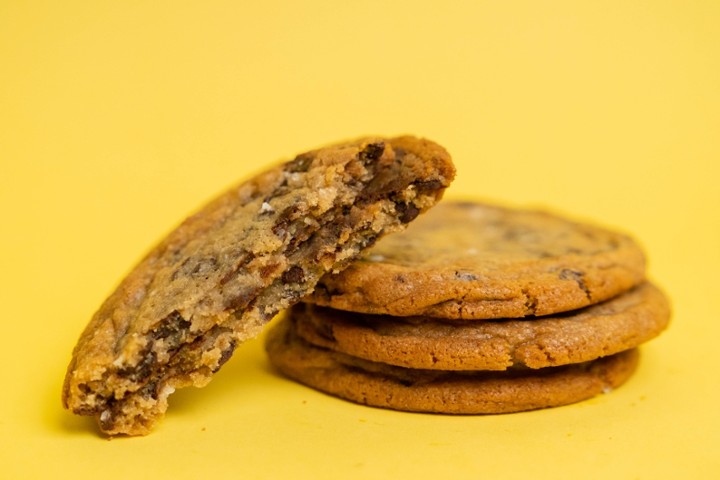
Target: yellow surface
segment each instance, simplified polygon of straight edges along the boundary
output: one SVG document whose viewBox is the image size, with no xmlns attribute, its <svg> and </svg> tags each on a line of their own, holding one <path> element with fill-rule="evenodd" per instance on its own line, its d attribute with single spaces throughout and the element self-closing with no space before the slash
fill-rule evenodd
<svg viewBox="0 0 720 480">
<path fill-rule="evenodd" d="M 574 1 L 194 1 L 0 1 L 0 301 L 3 327 L 0 354 L 0 479 L 57 478 L 341 478 L 617 478 L 621 479 L 716 478 L 720 475 L 720 393 L 719 384 L 720 285 L 720 1 Z M 611 394 L 569 407 L 506 416 L 454 417 L 407 414 L 361 407 L 328 397 L 279 377 L 269 369 L 259 340 L 245 344 L 206 389 L 176 392 L 166 419 L 153 434 L 143 438 L 106 440 L 97 435 L 93 421 L 65 413 L 58 400 L 61 382 L 74 342 L 94 310 L 144 252 L 184 217 L 228 185 L 269 164 L 315 146 L 368 133 L 423 135 L 444 144 L 457 160 L 458 176 L 448 196 L 482 198 L 518 205 L 540 205 L 632 232 L 644 245 L 650 259 L 649 272 L 671 295 L 675 313 L 671 329 L 644 348 L 641 368 L 628 384 Z"/>
</svg>

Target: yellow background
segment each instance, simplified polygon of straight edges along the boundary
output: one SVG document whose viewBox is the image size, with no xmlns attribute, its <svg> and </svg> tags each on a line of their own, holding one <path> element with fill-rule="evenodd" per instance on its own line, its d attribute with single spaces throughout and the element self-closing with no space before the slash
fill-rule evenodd
<svg viewBox="0 0 720 480">
<path fill-rule="evenodd" d="M 254 478 L 617 478 L 621 479 L 708 478 L 720 476 L 720 391 L 718 387 L 720 304 L 720 2 L 716 1 L 289 1 L 1 1 L 0 12 L 0 298 L 2 330 L 0 354 L 0 478 Z M 435 139 L 454 155 L 459 176 L 447 194 L 519 205 L 540 205 L 631 232 L 643 243 L 650 260 L 649 273 L 671 296 L 675 312 L 671 329 L 644 348 L 640 370 L 626 385 L 609 395 L 568 407 L 506 416 L 454 417 L 406 414 L 363 407 L 333 399 L 279 377 L 269 369 L 259 340 L 246 343 L 206 389 L 176 392 L 166 419 L 149 437 L 108 441 L 97 435 L 93 421 L 63 412 L 58 396 L 74 341 L 96 308 L 139 257 L 185 216 L 227 186 L 276 161 L 329 142 L 372 133 L 387 135 L 411 133 Z"/>
</svg>

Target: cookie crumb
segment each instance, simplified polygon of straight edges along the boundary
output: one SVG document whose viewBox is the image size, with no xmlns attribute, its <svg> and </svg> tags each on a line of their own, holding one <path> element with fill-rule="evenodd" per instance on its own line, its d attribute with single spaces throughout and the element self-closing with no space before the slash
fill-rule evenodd
<svg viewBox="0 0 720 480">
<path fill-rule="evenodd" d="M 111 415 L 109 410 L 105 410 L 101 413 L 100 417 L 100 421 L 104 422 L 108 420 L 109 420 L 110 416 Z"/>
</svg>

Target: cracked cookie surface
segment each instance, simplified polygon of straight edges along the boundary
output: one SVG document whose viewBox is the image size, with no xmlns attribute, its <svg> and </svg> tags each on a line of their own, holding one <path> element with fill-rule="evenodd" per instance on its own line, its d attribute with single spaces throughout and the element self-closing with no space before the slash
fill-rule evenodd
<svg viewBox="0 0 720 480">
<path fill-rule="evenodd" d="M 206 385 L 242 342 L 257 335 L 272 317 L 311 292 L 320 276 L 346 266 L 381 235 L 400 230 L 438 200 L 454 176 L 454 168 L 445 149 L 430 141 L 407 136 L 389 139 L 367 138 L 310 151 L 268 170 L 224 193 L 175 229 L 136 266 L 98 310 L 79 339 L 66 374 L 62 395 L 63 406 L 78 414 L 96 416 L 101 430 L 109 434 L 146 434 L 165 413 L 170 393 L 181 387 Z"/>
<path fill-rule="evenodd" d="M 294 306 L 288 314 L 299 336 L 311 344 L 363 359 L 407 368 L 456 371 L 475 370 L 506 370 L 515 366 L 523 366 L 535 369 L 589 361 L 633 348 L 659 335 L 668 325 L 670 318 L 670 306 L 664 294 L 652 284 L 646 283 L 604 302 L 576 311 L 530 319 L 471 321 L 435 319 L 427 317 L 397 317 L 352 313 L 302 303 Z"/>
<path fill-rule="evenodd" d="M 403 233 L 384 239 L 343 272 L 325 276 L 307 301 L 320 305 L 353 312 L 407 316 L 419 315 L 453 319 L 491 319 L 546 315 L 575 309 L 600 302 L 628 290 L 645 279 L 645 259 L 643 251 L 633 239 L 624 234 L 543 211 L 509 208 L 480 203 L 445 201 L 414 223 Z"/>
<path fill-rule="evenodd" d="M 364 360 L 312 345 L 297 336 L 292 322 L 286 317 L 271 327 L 266 340 L 266 349 L 273 365 L 286 376 L 320 391 L 361 404 L 404 411 L 455 414 L 493 414 L 517 412 L 564 405 L 582 401 L 621 386 L 632 374 L 637 366 L 639 354 L 635 348 L 593 361 L 536 370 L 516 368 L 503 372 L 476 371 L 456 372 L 410 369 Z"/>
</svg>

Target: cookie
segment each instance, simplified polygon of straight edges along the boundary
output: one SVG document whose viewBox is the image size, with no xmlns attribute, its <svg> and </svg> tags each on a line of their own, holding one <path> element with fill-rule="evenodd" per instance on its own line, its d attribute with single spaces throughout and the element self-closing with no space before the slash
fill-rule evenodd
<svg viewBox="0 0 720 480">
<path fill-rule="evenodd" d="M 665 295 L 656 287 L 649 283 L 644 284 L 605 302 L 568 313 L 530 319 L 484 321 L 461 321 L 443 320 L 426 317 L 396 317 L 351 313 L 302 303 L 294 306 L 289 314 L 296 327 L 298 336 L 315 345 L 366 360 L 415 369 L 458 371 L 465 370 L 505 370 L 520 366 L 536 369 L 589 361 L 633 348 L 655 337 L 668 326 L 670 315 L 670 307 Z"/>
<path fill-rule="evenodd" d="M 79 338 L 66 375 L 62 395 L 63 406 L 78 414 L 96 416 L 101 430 L 109 434 L 147 434 L 168 408 L 167 398 L 177 387 L 204 386 L 244 340 L 256 336 L 267 322 L 280 311 L 310 293 L 321 275 L 343 268 L 364 249 L 372 245 L 381 234 L 399 230 L 438 200 L 455 174 L 448 152 L 434 142 L 410 137 L 386 139 L 368 138 L 311 151 L 270 169 L 227 191 L 180 225 L 138 264 L 104 303 Z"/>
<path fill-rule="evenodd" d="M 387 237 L 362 256 L 360 260 L 341 272 L 325 276 L 307 301 L 320 305 L 353 312 L 402 316 L 425 316 L 454 319 L 491 319 L 546 315 L 572 310 L 600 302 L 630 289 L 645 279 L 645 259 L 643 251 L 633 239 L 623 234 L 590 224 L 570 220 L 548 212 L 507 208 L 472 202 L 443 202 L 401 234 Z"/>
<path fill-rule="evenodd" d="M 277 369 L 290 378 L 331 395 L 362 404 L 405 411 L 456 414 L 493 414 L 517 412 L 564 405 L 584 400 L 619 387 L 633 374 L 640 356 L 635 348 L 593 361 L 536 370 L 514 367 L 504 372 L 452 372 L 432 370 L 415 370 L 367 361 L 311 345 L 297 336 L 289 319 L 285 318 L 271 328 L 266 339 L 266 347 L 270 360 Z"/>
</svg>

